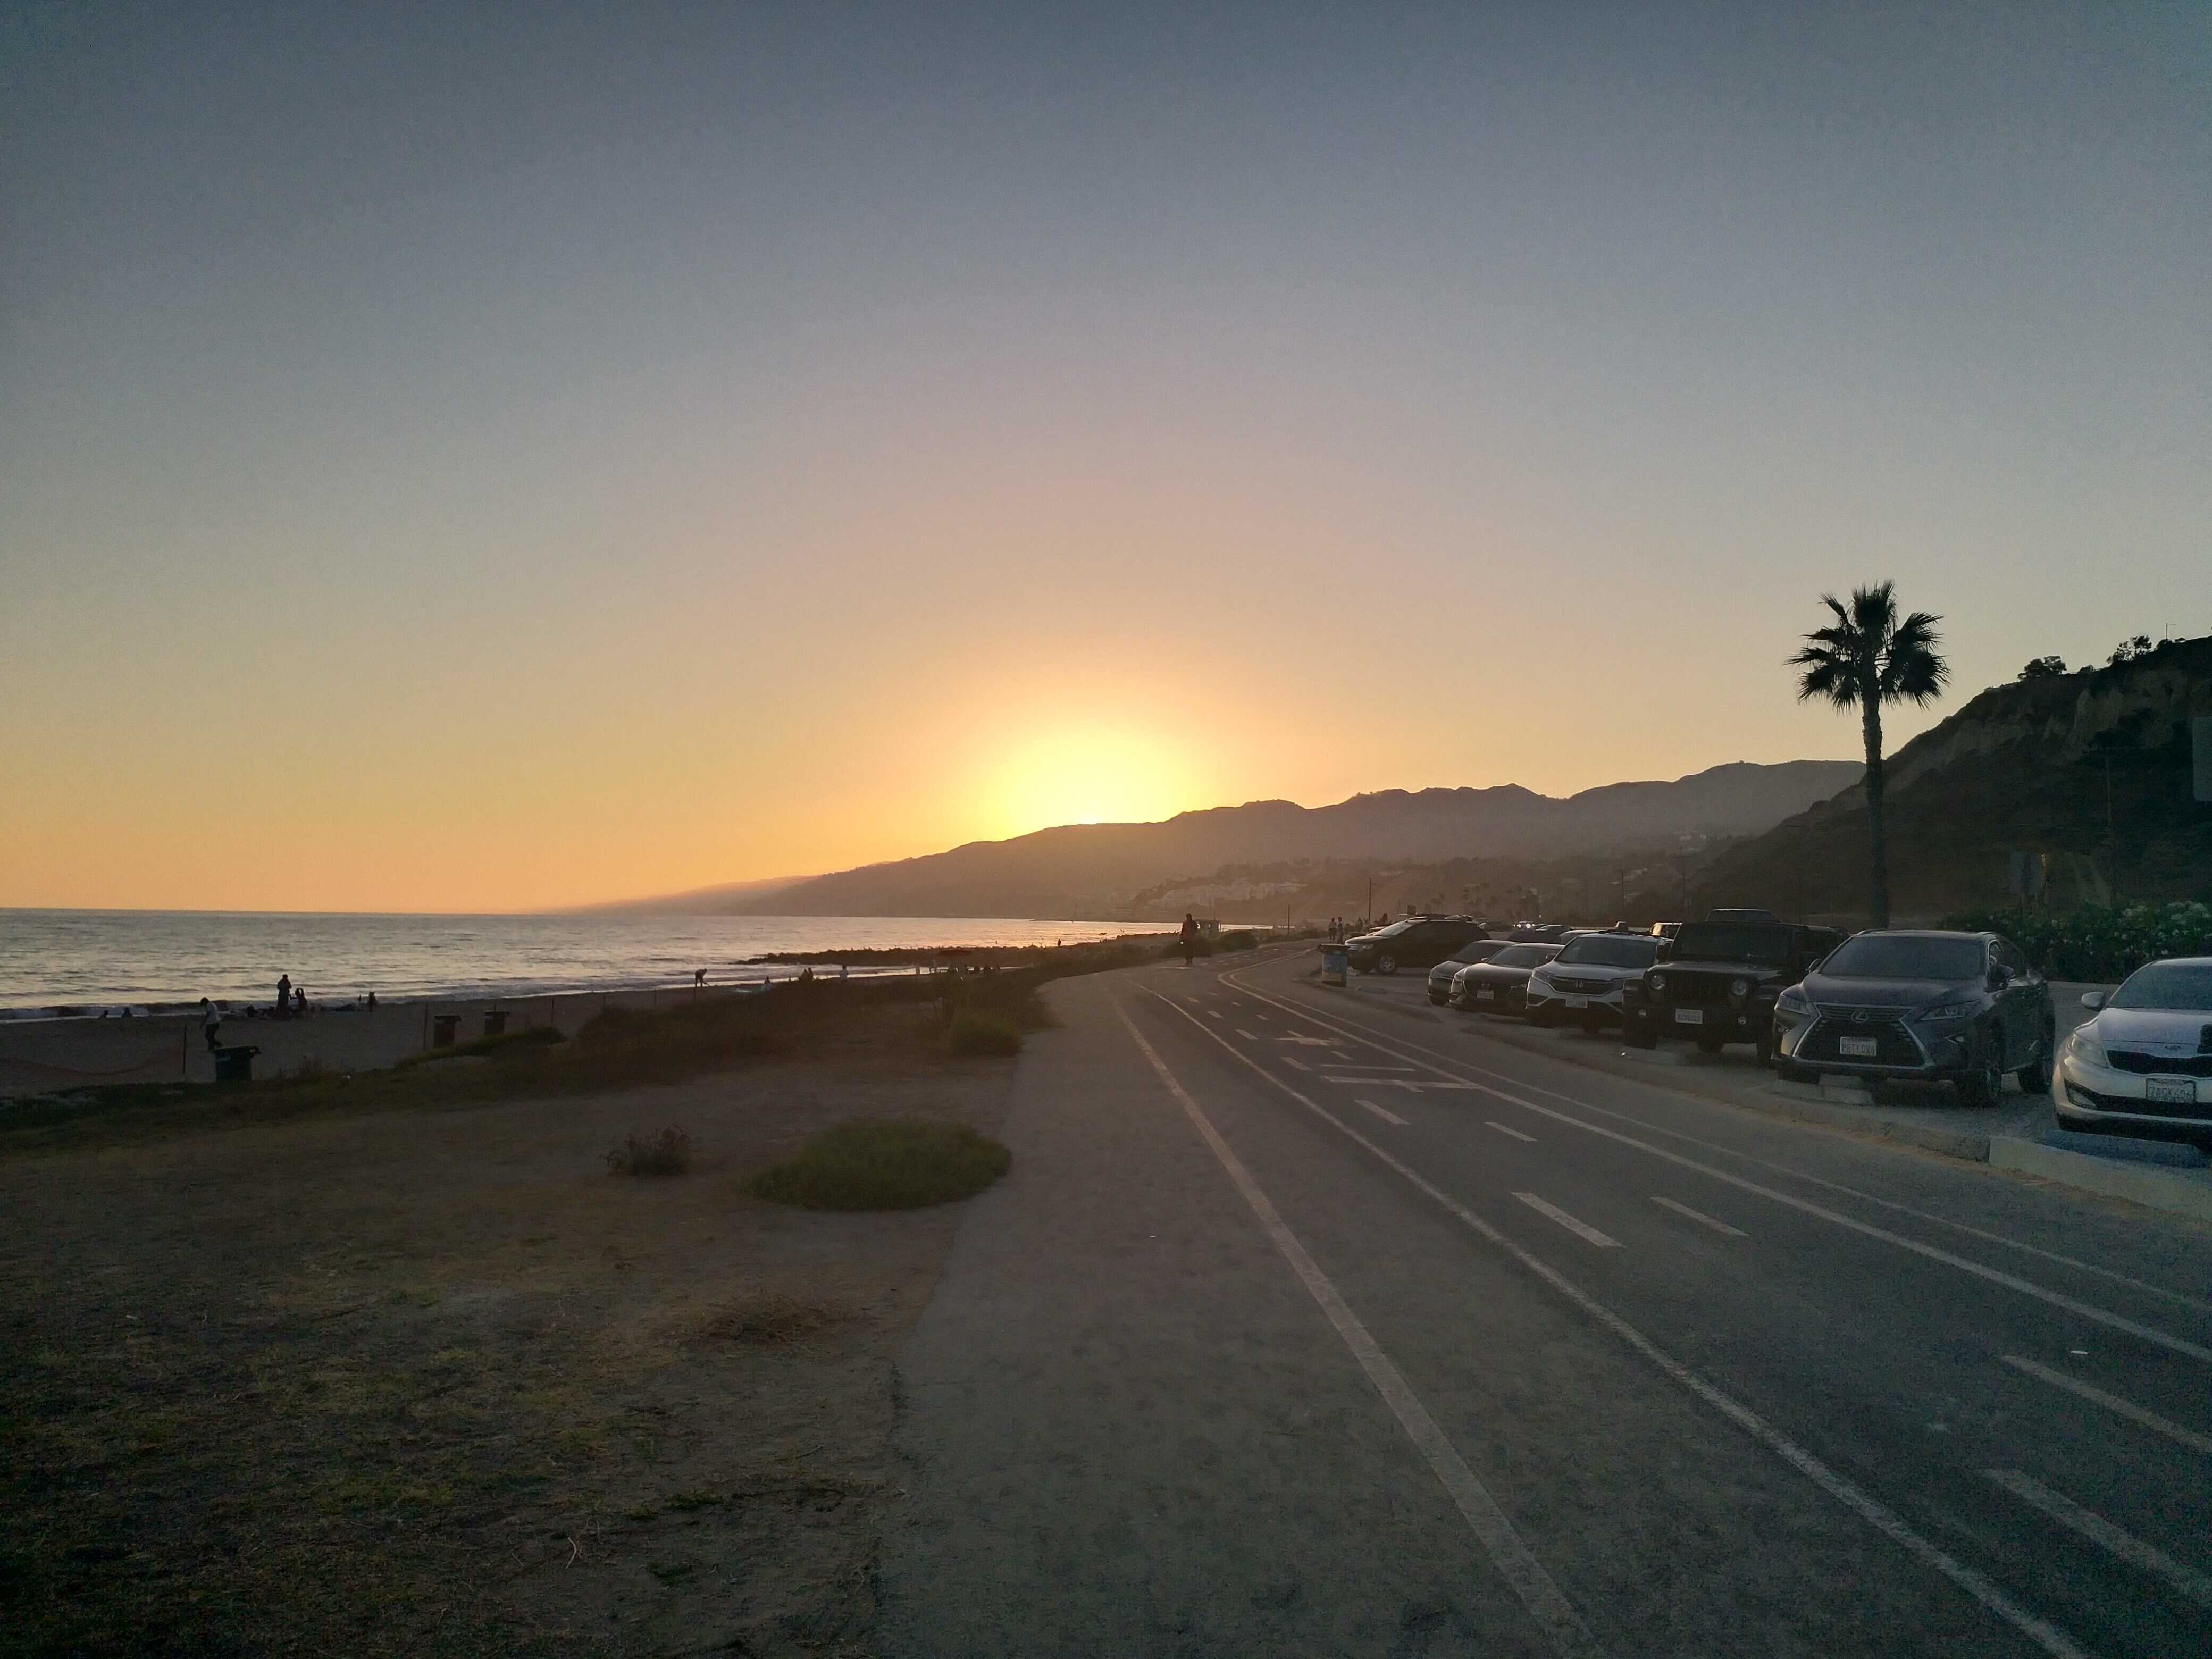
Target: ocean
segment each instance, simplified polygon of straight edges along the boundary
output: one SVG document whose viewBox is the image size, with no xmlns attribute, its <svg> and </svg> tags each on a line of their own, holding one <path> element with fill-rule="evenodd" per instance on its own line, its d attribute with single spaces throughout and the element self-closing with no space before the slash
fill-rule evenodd
<svg viewBox="0 0 2212 1659">
<path fill-rule="evenodd" d="M 975 918 L 434 915 L 0 909 L 0 1018 L 27 1018 L 64 1010 L 194 1004 L 199 997 L 267 1004 L 282 974 L 318 1002 L 347 1002 L 374 990 L 381 1001 L 428 995 L 498 996 L 687 984 L 702 967 L 714 983 L 759 976 L 738 968 L 748 957 L 797 951 L 833 965 L 842 950 L 1067 944 L 1146 931 L 1145 923 Z"/>
</svg>

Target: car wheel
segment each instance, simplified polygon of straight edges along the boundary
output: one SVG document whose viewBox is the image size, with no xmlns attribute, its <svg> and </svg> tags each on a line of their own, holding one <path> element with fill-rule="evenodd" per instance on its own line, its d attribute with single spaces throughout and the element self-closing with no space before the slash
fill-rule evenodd
<svg viewBox="0 0 2212 1659">
<path fill-rule="evenodd" d="M 2028 1063 L 2019 1069 L 2014 1075 L 2023 1093 L 2033 1095 L 2046 1095 L 2051 1092 L 2053 1079 L 2053 1031 L 2047 1028 L 2039 1041 L 2037 1048 Z"/>
<path fill-rule="evenodd" d="M 1397 969 L 1397 961 L 1394 956 L 1386 954 L 1379 957 L 1376 960 L 1374 971 L 1385 976 L 1395 975 Z"/>
<path fill-rule="evenodd" d="M 2001 1095 L 2002 1073 L 1997 1067 L 1995 1055 L 1985 1049 L 1984 1057 L 1970 1070 L 1958 1077 L 1956 1086 L 1960 1103 L 1966 1108 L 1978 1109 L 1996 1106 Z"/>
</svg>

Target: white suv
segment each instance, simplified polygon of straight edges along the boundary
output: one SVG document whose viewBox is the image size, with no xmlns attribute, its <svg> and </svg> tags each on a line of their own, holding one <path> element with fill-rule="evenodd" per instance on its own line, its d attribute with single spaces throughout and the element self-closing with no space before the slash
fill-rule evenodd
<svg viewBox="0 0 2212 1659">
<path fill-rule="evenodd" d="M 1533 972 L 1527 988 L 1527 1019 L 1534 1025 L 1551 1026 L 1565 1020 L 1579 1021 L 1593 1031 L 1606 1024 L 1620 1024 L 1623 984 L 1641 975 L 1656 962 L 1661 939 L 1650 934 L 1593 933 L 1570 940 L 1550 963 Z"/>
</svg>

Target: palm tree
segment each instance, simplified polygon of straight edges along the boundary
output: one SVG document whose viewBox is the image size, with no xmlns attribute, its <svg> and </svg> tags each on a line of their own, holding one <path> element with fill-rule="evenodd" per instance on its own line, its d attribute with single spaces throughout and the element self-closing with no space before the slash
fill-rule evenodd
<svg viewBox="0 0 2212 1659">
<path fill-rule="evenodd" d="M 1801 702 L 1823 696 L 1840 709 L 1857 708 L 1861 715 L 1866 763 L 1864 785 L 1871 848 L 1870 917 L 1874 927 L 1888 927 L 1889 908 L 1884 818 L 1884 777 L 1881 710 L 1883 704 L 1905 700 L 1921 705 L 1941 695 L 1948 675 L 1948 665 L 1934 648 L 1941 642 L 1937 616 L 1918 611 L 1899 621 L 1893 581 L 1885 580 L 1875 587 L 1855 589 L 1848 608 L 1831 593 L 1821 597 L 1836 621 L 1805 636 L 1805 646 L 1789 659 L 1789 666 L 1801 670 L 1797 692 Z"/>
</svg>

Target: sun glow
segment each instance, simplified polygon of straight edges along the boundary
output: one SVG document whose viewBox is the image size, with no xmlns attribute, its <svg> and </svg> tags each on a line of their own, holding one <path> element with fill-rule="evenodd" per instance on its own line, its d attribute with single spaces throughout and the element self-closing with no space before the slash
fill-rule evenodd
<svg viewBox="0 0 2212 1659">
<path fill-rule="evenodd" d="M 1190 765 L 1179 749 L 1156 738 L 1126 732 L 1075 727 L 1044 735 L 1014 750 L 997 770 L 992 793 L 1001 835 L 1009 836 L 1061 824 L 1151 821 L 1170 817 L 1192 805 Z"/>
</svg>

